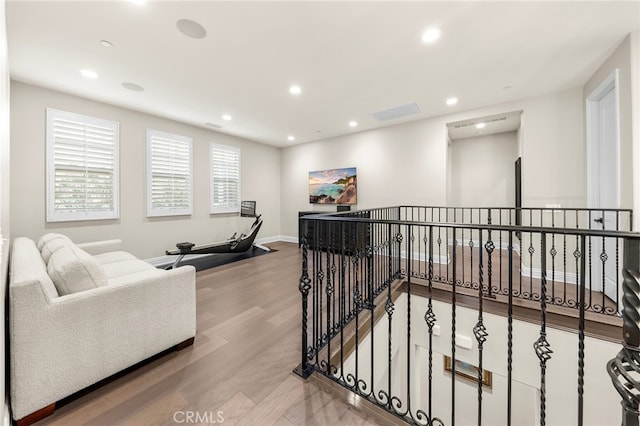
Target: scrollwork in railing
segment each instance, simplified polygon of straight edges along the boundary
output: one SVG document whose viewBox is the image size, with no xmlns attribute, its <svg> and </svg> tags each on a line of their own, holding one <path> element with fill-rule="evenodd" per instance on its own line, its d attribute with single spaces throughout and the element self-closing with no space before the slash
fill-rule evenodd
<svg viewBox="0 0 640 426">
<path fill-rule="evenodd" d="M 616 357 L 607 363 L 607 370 L 614 386 L 622 399 L 622 426 L 635 426 L 639 425 L 640 391 L 640 239 L 626 239 L 624 247 L 623 280 L 622 312 L 623 324 L 623 347 Z"/>
</svg>

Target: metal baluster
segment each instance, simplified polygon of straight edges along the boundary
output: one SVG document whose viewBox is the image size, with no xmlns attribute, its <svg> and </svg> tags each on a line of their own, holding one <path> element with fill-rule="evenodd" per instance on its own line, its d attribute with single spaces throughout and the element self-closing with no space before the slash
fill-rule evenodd
<svg viewBox="0 0 640 426">
<path fill-rule="evenodd" d="M 454 283 L 452 287 L 452 294 L 451 303 L 452 315 L 451 350 L 452 354 L 451 359 L 452 384 L 451 399 L 451 424 L 455 426 L 455 390 L 456 368 L 456 343 L 455 345 L 456 337 L 456 288 L 455 284 L 456 274 L 456 248 L 455 227 L 453 230 L 453 252 L 452 256 L 453 270 L 452 272 Z"/>
<path fill-rule="evenodd" d="M 311 282 L 308 273 L 308 258 L 307 239 L 305 234 L 302 240 L 302 271 L 299 284 L 299 288 L 302 298 L 302 305 L 301 328 L 302 333 L 301 338 L 301 364 L 294 371 L 303 378 L 307 378 L 311 374 L 312 370 L 307 361 L 308 333 L 307 317 L 308 303 L 308 295 L 311 288 Z M 305 228 L 305 233 L 306 235 L 307 222 L 303 221 Z"/>
<path fill-rule="evenodd" d="M 502 264 L 502 231 L 499 231 L 499 240 L 498 249 L 499 257 L 498 255 L 499 265 L 499 286 L 498 290 L 499 294 L 504 294 L 503 290 L 502 279 L 503 281 Z M 500 217 L 499 224 L 502 225 L 502 209 L 499 210 Z"/>
<path fill-rule="evenodd" d="M 494 297 L 492 293 L 492 264 L 491 253 L 495 247 L 492 242 L 492 247 L 491 252 L 489 252 L 487 267 L 488 273 L 488 279 L 487 283 L 488 293 L 488 297 Z M 492 225 L 492 218 L 491 214 L 492 210 L 488 208 L 488 225 Z M 491 241 L 492 237 L 492 232 L 489 228 L 488 235 L 488 241 Z"/>
<path fill-rule="evenodd" d="M 360 284 L 359 279 L 360 279 L 358 267 L 358 257 L 357 253 L 352 255 L 352 262 L 354 266 L 354 295 L 353 293 L 355 308 L 355 338 L 354 342 L 355 358 L 355 376 L 352 387 L 353 391 L 357 393 L 358 388 L 359 374 L 359 317 L 362 307 L 362 296 L 360 290 Z"/>
<path fill-rule="evenodd" d="M 433 311 L 432 304 L 432 287 L 433 265 L 433 247 L 432 243 L 433 233 L 433 229 L 431 225 L 429 228 L 429 239 L 430 243 L 429 248 L 429 259 L 428 266 L 429 270 L 428 275 L 428 283 L 429 293 L 427 310 L 424 318 L 427 324 L 429 336 L 428 353 L 428 418 L 433 420 L 432 405 L 433 355 L 433 328 L 436 322 L 436 317 Z"/>
<path fill-rule="evenodd" d="M 388 373 L 387 394 L 387 409 L 391 411 L 391 398 L 392 394 L 391 390 L 392 364 L 392 316 L 394 309 L 394 304 L 392 299 L 391 286 L 389 284 L 388 289 L 387 300 L 384 307 L 388 317 L 388 362 L 387 369 Z M 389 265 L 389 275 L 392 275 L 392 266 L 391 260 L 392 252 L 391 235 L 392 233 L 391 224 L 389 224 L 389 258 L 390 256 Z"/>
<path fill-rule="evenodd" d="M 318 293 L 319 291 L 317 283 L 317 265 L 319 261 L 318 258 L 320 250 L 319 247 L 319 236 L 320 232 L 318 228 L 321 226 L 321 222 L 316 220 L 315 219 L 313 230 L 313 239 L 314 244 L 312 260 L 312 290 L 313 298 L 312 302 L 313 318 L 313 348 L 316 349 L 319 347 L 320 337 L 318 333 L 319 331 L 320 314 L 318 308 Z M 316 357 L 316 365 L 317 363 L 317 355 Z"/>
<path fill-rule="evenodd" d="M 564 273 L 563 280 L 563 304 L 567 305 L 567 270 L 568 272 L 567 265 L 567 235 L 563 233 L 563 269 Z M 567 227 L 566 222 L 566 209 L 563 213 L 563 221 L 564 227 Z"/>
<path fill-rule="evenodd" d="M 552 267 L 551 272 L 552 276 L 551 283 L 551 288 L 552 292 L 551 299 L 551 303 L 554 304 L 556 303 L 555 290 L 556 283 L 555 274 L 555 259 L 557 252 L 555 245 L 555 232 L 551 236 L 551 244 L 552 246 L 550 251 L 551 257 L 551 263 Z M 555 212 L 552 208 L 551 212 L 552 218 L 551 220 L 552 224 L 551 223 L 552 228 L 555 228 Z M 566 270 L 564 273 L 566 274 Z"/>
<path fill-rule="evenodd" d="M 345 381 L 344 372 L 344 327 L 347 322 L 347 298 L 346 279 L 345 244 L 345 222 L 341 222 L 340 225 L 341 232 L 340 233 L 341 246 L 340 257 L 340 276 L 341 298 L 340 302 L 342 311 L 340 329 L 340 368 L 341 380 Z"/>
<path fill-rule="evenodd" d="M 441 269 L 442 263 L 441 242 L 442 244 L 441 233 L 441 227 L 438 227 L 438 237 L 437 241 L 438 245 L 438 273 L 439 281 L 442 282 L 442 274 Z M 439 208 L 438 213 L 438 223 L 441 223 L 441 211 Z"/>
<path fill-rule="evenodd" d="M 623 323 L 623 347 L 616 357 L 608 362 L 607 369 L 613 385 L 621 397 L 622 413 L 622 426 L 638 426 L 640 413 L 640 281 L 640 238 L 626 238 L 624 242 L 623 277 L 622 315 Z"/>
<path fill-rule="evenodd" d="M 492 284 L 492 254 L 495 248 L 494 243 L 491 238 L 491 229 L 488 232 L 488 239 L 484 246 L 487 253 L 487 271 L 488 275 L 487 279 L 488 297 L 493 297 L 491 292 Z"/>
<path fill-rule="evenodd" d="M 581 257 L 581 266 L 579 286 L 579 323 L 578 346 L 578 425 L 583 426 L 583 419 L 584 407 L 583 403 L 584 385 L 584 352 L 585 311 L 586 307 L 585 302 L 585 275 L 586 269 L 584 256 Z M 585 239 L 583 235 L 581 238 L 581 251 L 584 252 L 585 248 Z"/>
<path fill-rule="evenodd" d="M 540 425 L 543 426 L 546 424 L 546 366 L 547 362 L 551 357 L 552 351 L 546 337 L 546 256 L 541 256 L 541 268 L 542 272 L 541 289 L 541 297 L 540 301 L 541 307 L 541 328 L 539 337 L 533 346 L 540 363 L 541 374 L 540 395 Z M 541 232 L 541 252 L 546 253 L 546 234 Z"/>
<path fill-rule="evenodd" d="M 592 305 L 593 276 L 592 263 L 592 238 L 590 235 L 588 238 L 588 259 L 589 281 L 589 306 L 591 309 Z M 592 212 L 590 210 L 588 215 L 590 224 L 589 229 L 593 229 L 590 227 L 592 222 L 591 217 Z"/>
<path fill-rule="evenodd" d="M 330 239 L 329 239 L 326 256 L 326 261 L 327 281 L 325 290 L 326 292 L 327 311 L 326 318 L 327 340 L 327 358 L 326 373 L 328 377 L 331 373 L 331 341 L 333 336 L 332 334 L 333 328 L 331 324 L 332 300 L 334 285 L 332 280 L 331 255 L 335 250 L 334 231 L 335 233 L 334 223 L 328 223 Z"/>
<path fill-rule="evenodd" d="M 507 426 L 511 426 L 512 410 L 512 384 L 513 340 L 513 258 L 513 235 L 512 231 L 509 231 L 508 263 L 509 274 L 508 279 L 509 292 L 508 299 L 508 317 L 507 362 L 508 387 L 507 390 Z"/>
<path fill-rule="evenodd" d="M 413 375 L 411 373 L 411 356 L 412 352 L 411 333 L 411 281 L 412 283 L 411 275 L 412 266 L 413 232 L 413 226 L 408 224 L 407 229 L 408 236 L 407 241 L 408 262 L 407 281 L 407 348 L 406 346 L 407 354 L 407 373 L 406 377 L 407 383 L 407 412 L 411 417 L 411 379 Z"/>
<path fill-rule="evenodd" d="M 482 425 L 482 401 L 483 371 L 483 346 L 488 334 L 483 322 L 483 300 L 482 279 L 482 275 L 480 275 L 480 283 L 478 291 L 479 309 L 477 322 L 473 329 L 474 335 L 478 344 L 478 360 L 479 358 L 478 369 L 478 426 Z M 480 229 L 479 241 L 480 247 L 482 244 L 482 232 Z M 482 267 L 482 254 L 480 254 L 480 267 L 480 271 Z"/>
</svg>

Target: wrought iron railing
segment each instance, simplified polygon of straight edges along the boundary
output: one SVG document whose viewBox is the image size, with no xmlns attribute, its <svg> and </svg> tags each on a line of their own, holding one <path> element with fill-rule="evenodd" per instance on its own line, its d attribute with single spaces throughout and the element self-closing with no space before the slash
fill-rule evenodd
<svg viewBox="0 0 640 426">
<path fill-rule="evenodd" d="M 494 213 L 490 224 L 479 215 L 474 223 L 446 223 L 446 216 L 435 221 L 430 207 L 392 207 L 336 214 L 303 217 L 302 274 L 299 287 L 302 297 L 302 355 L 298 373 L 305 377 L 316 371 L 410 423 L 428 425 L 456 424 L 456 414 L 463 425 L 469 420 L 469 407 L 473 407 L 475 424 L 520 424 L 522 394 L 531 393 L 530 408 L 536 401 L 535 423 L 570 421 L 581 425 L 601 421 L 602 412 L 593 412 L 591 401 L 602 401 L 616 392 L 608 385 L 608 393 L 585 385 L 585 373 L 592 383 L 597 374 L 606 376 L 604 361 L 598 370 L 585 365 L 586 354 L 593 343 L 588 336 L 592 321 L 617 324 L 621 298 L 627 307 L 629 296 L 621 297 L 621 270 L 639 271 L 640 258 L 624 255 L 640 236 L 620 228 L 622 223 L 631 224 L 627 211 L 617 211 L 618 230 L 593 229 L 594 210 L 566 210 L 589 220 L 576 220 L 569 229 L 566 221 L 547 226 L 496 224 Z M 638 352 L 628 343 L 626 348 L 636 355 L 612 364 L 610 372 L 618 391 L 634 387 L 623 381 Z M 549 314 L 573 317 L 574 332 L 550 340 L 549 333 L 560 333 L 549 324 Z M 504 396 L 499 421 L 491 415 L 498 392 Z M 559 366 L 575 363 L 569 380 L 558 373 Z M 573 395 L 571 403 L 546 398 L 550 393 L 566 395 Z M 640 398 L 627 397 L 629 410 L 637 409 Z M 493 373 L 495 388 L 490 392 L 486 373 Z M 528 356 L 517 346 L 528 338 Z M 602 348 L 590 350 L 590 358 L 602 356 Z M 640 315 L 636 321 L 624 327 L 640 329 Z M 469 400 L 469 382 L 475 389 L 475 398 Z M 445 404 L 441 396 L 445 388 L 449 394 Z M 442 384 L 443 371 L 450 377 Z M 471 379 L 468 383 L 458 383 L 461 378 Z M 547 369 L 557 359 L 552 372 Z M 465 220 L 456 213 L 455 221 Z M 535 356 L 535 365 L 527 357 Z"/>
</svg>

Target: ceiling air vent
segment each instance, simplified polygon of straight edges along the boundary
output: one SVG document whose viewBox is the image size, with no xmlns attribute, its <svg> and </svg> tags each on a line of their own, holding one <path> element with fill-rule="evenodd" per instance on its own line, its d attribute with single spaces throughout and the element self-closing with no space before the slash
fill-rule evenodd
<svg viewBox="0 0 640 426">
<path fill-rule="evenodd" d="M 409 103 L 393 107 L 375 112 L 370 113 L 371 116 L 378 121 L 386 121 L 396 119 L 407 116 L 415 114 L 421 112 L 420 108 L 416 102 Z"/>
<path fill-rule="evenodd" d="M 479 120 L 463 122 L 458 123 L 453 125 L 454 128 L 466 128 L 464 127 L 474 126 L 478 123 L 482 122 L 486 124 L 491 123 L 508 120 L 506 116 L 503 116 L 499 117 L 486 120 L 479 119 Z"/>
<path fill-rule="evenodd" d="M 206 126 L 218 129 L 221 129 L 222 127 L 223 126 L 214 123 L 208 122 L 205 123 Z"/>
</svg>

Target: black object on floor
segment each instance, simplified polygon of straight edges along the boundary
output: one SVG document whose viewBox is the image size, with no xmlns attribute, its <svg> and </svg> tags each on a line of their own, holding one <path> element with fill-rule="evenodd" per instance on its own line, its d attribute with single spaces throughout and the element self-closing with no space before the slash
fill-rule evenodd
<svg viewBox="0 0 640 426">
<path fill-rule="evenodd" d="M 244 252 L 236 253 L 222 253 L 212 254 L 188 255 L 183 258 L 177 266 L 190 265 L 195 267 L 196 271 L 200 271 L 246 259 L 259 256 L 277 251 L 273 249 L 266 251 L 254 246 Z M 158 262 L 154 262 L 154 266 L 160 269 L 165 269 L 174 264 L 175 258 L 174 256 L 166 256 L 166 261 Z"/>
</svg>

